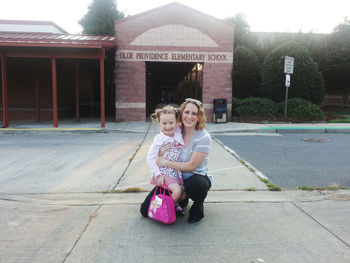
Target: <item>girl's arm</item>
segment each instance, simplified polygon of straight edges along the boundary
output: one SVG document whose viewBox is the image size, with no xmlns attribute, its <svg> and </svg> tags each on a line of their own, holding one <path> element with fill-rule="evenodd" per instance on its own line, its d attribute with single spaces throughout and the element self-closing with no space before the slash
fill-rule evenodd
<svg viewBox="0 0 350 263">
<path fill-rule="evenodd" d="M 189 162 L 175 162 L 167 160 L 162 157 L 158 157 L 157 164 L 161 167 L 169 167 L 173 169 L 178 170 L 185 172 L 193 172 L 202 162 L 208 155 L 208 153 L 198 152 L 193 152 L 192 154 Z"/>
<path fill-rule="evenodd" d="M 155 177 L 161 174 L 161 173 L 157 164 L 157 159 L 159 150 L 162 144 L 162 142 L 160 136 L 156 136 L 154 139 L 154 140 L 148 151 L 146 159 L 150 170 L 153 176 L 155 176 Z"/>
</svg>

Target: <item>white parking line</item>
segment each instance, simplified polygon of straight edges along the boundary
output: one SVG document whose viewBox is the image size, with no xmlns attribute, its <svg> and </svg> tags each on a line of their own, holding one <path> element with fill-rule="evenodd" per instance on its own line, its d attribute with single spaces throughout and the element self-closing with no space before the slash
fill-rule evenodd
<svg viewBox="0 0 350 263">
<path fill-rule="evenodd" d="M 208 171 L 208 173 L 213 173 L 221 171 L 229 170 L 232 169 L 243 168 L 246 166 L 241 165 L 239 166 L 230 167 L 226 168 L 220 169 Z"/>
</svg>

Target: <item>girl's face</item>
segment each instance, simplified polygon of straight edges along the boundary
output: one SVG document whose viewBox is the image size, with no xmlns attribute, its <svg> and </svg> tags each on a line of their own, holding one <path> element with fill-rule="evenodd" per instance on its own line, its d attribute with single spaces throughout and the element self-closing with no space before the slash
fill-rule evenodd
<svg viewBox="0 0 350 263">
<path fill-rule="evenodd" d="M 176 127 L 176 119 L 175 114 L 168 113 L 170 114 L 161 114 L 160 117 L 160 126 L 161 130 L 165 135 L 170 136 L 174 136 L 174 134 Z"/>
<path fill-rule="evenodd" d="M 198 107 L 192 103 L 188 103 L 183 111 L 182 116 L 182 122 L 185 128 L 195 128 L 198 121 L 199 120 L 198 115 Z"/>
</svg>

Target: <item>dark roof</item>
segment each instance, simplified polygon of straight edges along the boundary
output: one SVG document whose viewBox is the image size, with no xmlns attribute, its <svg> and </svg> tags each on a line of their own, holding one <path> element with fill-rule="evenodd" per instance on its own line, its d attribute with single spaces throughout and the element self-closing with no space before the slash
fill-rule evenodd
<svg viewBox="0 0 350 263">
<path fill-rule="evenodd" d="M 114 48 L 116 45 L 114 36 L 102 36 L 82 35 L 60 34 L 33 33 L 16 33 L 0 32 L 0 47 L 8 46 L 9 47 L 62 47 L 85 48 Z"/>
</svg>

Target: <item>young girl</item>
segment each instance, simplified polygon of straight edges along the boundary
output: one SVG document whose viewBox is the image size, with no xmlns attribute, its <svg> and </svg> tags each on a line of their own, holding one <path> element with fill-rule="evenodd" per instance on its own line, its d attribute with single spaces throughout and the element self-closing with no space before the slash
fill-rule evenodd
<svg viewBox="0 0 350 263">
<path fill-rule="evenodd" d="M 183 183 L 181 171 L 166 167 L 158 167 L 157 163 L 158 154 L 160 147 L 171 142 L 172 146 L 170 151 L 166 152 L 163 156 L 165 159 L 177 162 L 181 161 L 182 152 L 184 144 L 181 132 L 181 130 L 178 125 L 179 121 L 179 115 L 177 109 L 171 106 L 166 106 L 161 109 L 156 109 L 151 118 L 160 125 L 161 132 L 156 135 L 151 146 L 150 147 L 147 156 L 147 162 L 152 173 L 151 184 L 158 185 L 167 185 L 172 193 L 172 198 L 174 199 L 176 211 L 181 214 L 183 209 L 176 203 L 181 199 L 183 192 Z"/>
</svg>

